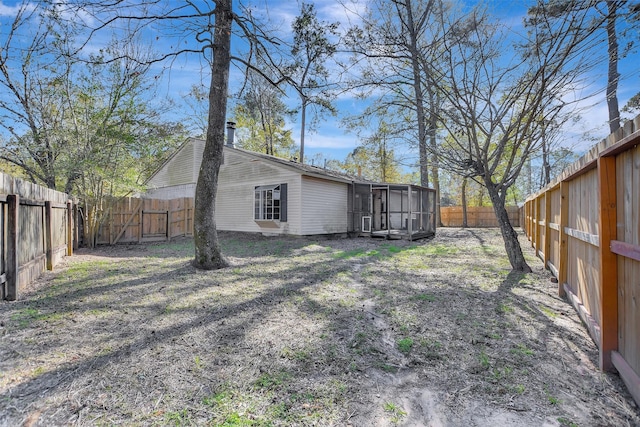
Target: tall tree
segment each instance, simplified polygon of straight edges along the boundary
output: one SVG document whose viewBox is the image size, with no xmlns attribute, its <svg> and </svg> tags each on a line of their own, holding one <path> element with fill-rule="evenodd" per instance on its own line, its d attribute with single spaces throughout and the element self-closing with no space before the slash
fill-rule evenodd
<svg viewBox="0 0 640 427">
<path fill-rule="evenodd" d="M 195 194 L 194 231 L 195 253 L 194 266 L 203 269 L 218 269 L 228 265 L 220 250 L 215 221 L 215 203 L 219 170 L 222 160 L 225 132 L 230 61 L 233 61 L 260 72 L 244 55 L 231 55 L 231 33 L 236 30 L 248 43 L 252 58 L 258 51 L 268 58 L 270 38 L 261 24 L 257 23 L 249 11 L 244 10 L 239 14 L 234 13 L 232 0 L 204 0 L 198 3 L 188 2 L 176 4 L 159 0 L 149 0 L 144 2 L 104 1 L 86 2 L 81 10 L 99 24 L 93 26 L 92 35 L 116 25 L 126 28 L 133 34 L 153 31 L 157 40 L 167 41 L 168 49 L 145 63 L 156 63 L 174 59 L 182 55 L 197 55 L 209 64 L 204 73 L 210 73 L 210 83 L 208 91 L 208 110 L 205 146 Z"/>
<path fill-rule="evenodd" d="M 586 31 L 582 31 L 583 38 L 579 40 L 574 40 L 570 43 L 578 44 L 584 49 L 593 52 L 594 58 L 598 56 L 602 41 L 606 39 L 607 65 L 607 82 L 605 94 L 609 118 L 608 121 L 610 132 L 614 134 L 620 127 L 621 118 L 618 97 L 618 88 L 620 77 L 618 68 L 620 60 L 630 51 L 637 40 L 627 38 L 627 28 L 636 26 L 640 13 L 640 2 L 627 0 L 592 0 L 586 1 L 564 0 L 538 0 L 536 4 L 529 9 L 529 17 L 527 21 L 530 26 L 555 20 L 567 20 L 569 15 L 582 15 L 591 12 L 590 19 L 583 22 Z M 621 52 L 620 45 L 621 39 L 628 42 Z M 549 31 L 557 30 L 559 26 L 546 26 Z M 603 31 L 606 37 L 602 38 L 597 30 Z M 558 33 L 550 33 L 549 37 L 558 37 Z M 625 24 L 626 29 L 621 28 L 621 24 Z"/>
<path fill-rule="evenodd" d="M 227 104 L 229 73 L 231 58 L 231 32 L 233 20 L 232 4 L 231 0 L 217 0 L 213 12 L 216 21 L 213 29 L 211 49 L 213 58 L 211 62 L 211 78 L 209 90 L 209 102 L 208 123 L 205 147 L 195 192 L 194 229 L 195 256 L 194 265 L 202 269 L 219 269 L 228 265 L 221 252 L 215 221 L 215 204 L 219 171 L 222 160 Z"/>
<path fill-rule="evenodd" d="M 208 111 L 208 89 L 202 84 L 193 84 L 188 92 L 182 96 L 184 102 L 188 109 L 189 110 L 184 118 L 184 122 L 193 135 L 197 137 L 205 138 L 207 133 Z"/>
<path fill-rule="evenodd" d="M 0 112 L 2 116 L 0 123 L 9 136 L 0 151 L 0 158 L 21 168 L 32 181 L 41 183 L 50 188 L 56 188 L 58 182 L 64 180 L 57 162 L 66 152 L 64 136 L 55 132 L 59 123 L 63 121 L 68 103 L 65 102 L 64 83 L 71 78 L 70 62 L 64 59 L 61 49 L 64 38 L 73 37 L 72 27 L 65 28 L 60 26 L 54 12 L 43 5 L 34 6 L 24 3 L 19 6 L 0 52 L 0 84 L 4 88 L 0 96 Z M 23 40 L 19 33 L 21 30 L 30 33 L 29 40 Z"/>
<path fill-rule="evenodd" d="M 450 136 L 450 145 L 441 147 L 440 157 L 450 169 L 464 176 L 481 181 L 486 189 L 496 214 L 511 267 L 516 271 L 530 271 L 519 244 L 517 234 L 510 224 L 505 206 L 509 189 L 514 185 L 523 167 L 532 153 L 539 149 L 539 142 L 545 123 L 550 123 L 563 112 L 561 98 L 584 70 L 583 66 L 587 63 L 578 47 L 588 16 L 584 14 L 573 14 L 563 21 L 554 23 L 557 37 L 548 37 L 548 27 L 529 33 L 529 44 L 516 48 L 517 56 L 505 48 L 509 33 L 502 25 L 490 21 L 484 9 L 476 8 L 461 18 L 443 22 L 444 27 L 450 29 L 443 55 L 447 62 L 440 75 L 444 103 L 441 114 Z"/>
<path fill-rule="evenodd" d="M 382 122 L 377 131 L 371 136 L 364 139 L 361 145 L 348 154 L 341 167 L 345 172 L 355 176 L 361 175 L 370 180 L 381 182 L 400 182 L 401 178 L 401 173 L 399 164 L 396 158 L 389 127 Z"/>
<path fill-rule="evenodd" d="M 87 199 L 92 195 L 122 194 L 137 188 L 136 183 L 145 174 L 145 167 L 153 167 L 167 145 L 152 136 L 169 127 L 174 131 L 179 128 L 158 120 L 160 110 L 149 106 L 147 95 L 152 88 L 147 77 L 148 67 L 140 64 L 144 59 L 138 46 L 130 40 L 118 41 L 113 39 L 100 55 L 126 51 L 131 59 L 122 59 L 109 64 L 100 64 L 98 58 L 86 63 L 71 55 L 77 26 L 64 23 L 55 5 L 39 4 L 35 6 L 27 3 L 20 5 L 0 55 L 0 82 L 6 89 L 0 97 L 0 109 L 3 119 L 0 123 L 10 136 L 0 149 L 0 157 L 20 168 L 33 181 Z M 35 35 L 26 46 L 21 36 L 28 30 Z M 98 191 L 92 191 L 104 181 L 109 181 L 109 188 Z M 94 189 L 89 191 L 89 175 Z"/>
<path fill-rule="evenodd" d="M 258 152 L 281 157 L 289 156 L 294 149 L 294 142 L 291 135 L 291 131 L 285 128 L 285 118 L 293 113 L 286 106 L 282 100 L 282 92 L 258 73 L 249 70 L 247 74 L 241 97 L 235 105 L 234 114 L 237 125 L 236 138 L 237 144 L 243 148 Z"/>
<path fill-rule="evenodd" d="M 324 112 L 335 114 L 335 109 L 332 104 L 333 98 L 332 89 L 335 83 L 330 80 L 330 71 L 326 63 L 335 54 L 338 44 L 330 39 L 337 37 L 338 23 L 327 23 L 318 20 L 315 8 L 312 3 L 302 3 L 300 14 L 294 21 L 292 25 L 293 33 L 293 44 L 291 50 L 291 62 L 281 71 L 289 85 L 293 88 L 300 98 L 300 115 L 301 121 L 299 162 L 304 163 L 305 133 L 307 129 L 307 108 L 316 107 L 316 119 Z"/>
<path fill-rule="evenodd" d="M 359 63 L 365 58 L 361 74 L 354 79 L 353 85 L 363 90 L 363 96 L 375 96 L 378 100 L 361 116 L 370 117 L 396 117 L 398 121 L 402 121 L 410 144 L 417 146 L 421 185 L 434 187 L 437 192 L 437 215 L 439 219 L 439 176 L 437 142 L 437 130 L 439 126 L 438 110 L 440 105 L 439 85 L 433 84 L 438 75 L 433 71 L 437 67 L 442 36 L 435 16 L 446 12 L 447 6 L 440 0 L 417 1 L 411 0 L 376 0 L 368 3 L 368 13 L 362 17 L 363 25 L 350 29 L 347 40 Z"/>
</svg>

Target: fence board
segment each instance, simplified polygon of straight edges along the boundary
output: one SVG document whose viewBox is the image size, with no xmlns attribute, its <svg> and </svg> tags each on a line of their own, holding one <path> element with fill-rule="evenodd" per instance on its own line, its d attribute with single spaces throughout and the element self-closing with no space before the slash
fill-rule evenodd
<svg viewBox="0 0 640 427">
<path fill-rule="evenodd" d="M 125 198 L 111 202 L 110 213 L 99 230 L 97 244 L 136 243 L 154 241 L 168 240 L 175 237 L 192 235 L 194 203 L 192 198 L 181 198 L 168 200 L 154 199 Z"/>
<path fill-rule="evenodd" d="M 67 241 L 69 222 L 67 216 L 68 198 L 66 194 L 0 173 L 0 278 L 0 299 L 14 300 L 18 298 L 21 289 L 39 277 L 47 266 L 47 254 L 49 254 L 49 267 L 53 268 L 67 252 L 67 247 L 73 243 Z M 52 208 L 48 219 L 45 213 L 45 205 Z M 44 232 L 48 227 L 49 233 Z"/>
<path fill-rule="evenodd" d="M 7 294 L 6 269 L 6 255 L 7 251 L 6 244 L 6 213 L 7 209 L 6 196 L 0 198 L 0 277 L 3 277 L 0 280 L 0 300 L 4 299 Z"/>
<path fill-rule="evenodd" d="M 467 207 L 467 227 L 499 227 L 493 207 Z M 441 207 L 441 220 L 444 227 L 461 227 L 463 223 L 463 210 L 461 206 L 455 206 L 451 207 Z M 516 227 L 520 227 L 520 214 L 518 206 L 507 206 L 506 209 L 512 226 Z"/>
<path fill-rule="evenodd" d="M 640 404 L 640 311 L 637 306 L 640 295 L 640 154 L 640 115 L 632 121 L 626 123 L 623 130 L 598 143 L 584 156 L 568 168 L 546 188 L 526 199 L 523 211 L 525 232 L 543 259 L 550 259 L 549 267 L 559 280 L 559 295 L 564 296 L 565 292 L 586 324 L 599 349 L 600 368 L 605 369 L 616 367 L 636 401 Z M 548 197 L 552 198 L 549 219 L 559 226 L 549 227 L 540 208 Z M 545 238 L 549 238 L 547 246 L 540 243 Z M 555 196 L 559 186 L 560 194 Z"/>
<path fill-rule="evenodd" d="M 616 176 L 616 157 L 598 157 L 598 186 L 599 194 L 598 209 L 600 240 L 601 244 L 599 254 L 600 267 L 599 276 L 599 288 L 601 301 L 600 305 L 601 309 L 600 322 L 602 333 L 600 348 L 600 366 L 606 370 L 611 370 L 613 366 L 611 360 L 611 352 L 617 350 L 618 346 L 618 291 L 617 287 L 618 279 L 618 264 L 616 254 L 611 251 L 610 247 L 611 241 L 616 239 L 617 227 Z"/>
<path fill-rule="evenodd" d="M 68 242 L 67 235 L 72 234 L 68 232 L 69 222 L 67 217 L 68 195 L 0 173 L 0 277 L 5 278 L 0 285 L 0 299 L 16 300 L 23 288 L 41 275 L 45 268 L 53 268 L 67 253 Z M 45 215 L 46 207 L 50 207 L 50 215 Z M 49 263 L 46 262 L 49 254 Z"/>
<path fill-rule="evenodd" d="M 7 280 L 6 285 L 6 291 L 4 298 L 11 300 L 17 299 L 20 285 L 18 278 L 19 264 L 18 258 L 19 246 L 19 195 L 12 194 L 7 196 L 7 211 L 6 222 L 3 226 L 3 229 L 6 223 L 7 232 L 6 247 L 5 257 L 6 261 L 5 271 Z"/>
<path fill-rule="evenodd" d="M 618 265 L 620 277 L 618 293 L 618 306 L 619 328 L 618 334 L 620 354 L 635 372 L 640 373 L 640 338 L 640 312 L 636 302 L 640 300 L 640 263 L 633 254 L 640 251 L 640 202 L 640 146 L 617 155 L 617 180 L 624 180 L 628 185 L 618 189 L 617 239 L 625 250 L 624 256 L 618 256 Z"/>
</svg>

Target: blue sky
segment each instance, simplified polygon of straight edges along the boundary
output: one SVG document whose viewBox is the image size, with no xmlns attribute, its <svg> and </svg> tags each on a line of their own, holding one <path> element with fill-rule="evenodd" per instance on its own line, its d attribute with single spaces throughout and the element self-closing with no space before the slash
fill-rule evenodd
<svg viewBox="0 0 640 427">
<path fill-rule="evenodd" d="M 606 85 L 606 62 L 596 67 L 584 79 L 585 84 L 578 92 L 567 94 L 567 101 L 581 100 L 573 105 L 579 109 L 582 119 L 579 123 L 568 125 L 563 129 L 563 144 L 578 151 L 585 151 L 595 142 L 584 137 L 585 132 L 598 140 L 607 136 L 609 132 L 606 121 L 608 116 L 604 92 Z M 323 158 L 341 160 L 360 143 L 356 134 L 347 133 L 341 125 L 341 119 L 346 115 L 361 111 L 366 103 L 347 92 L 337 100 L 336 105 L 339 112 L 337 117 L 325 117 L 316 132 L 307 132 L 305 139 L 305 155 L 308 160 L 317 153 L 321 153 Z M 350 25 L 359 23 L 358 14 L 365 9 L 367 0 L 316 0 L 315 4 L 319 19 L 330 22 L 340 22 L 340 29 L 344 32 Z M 299 10 L 299 2 L 291 0 L 251 0 L 256 15 L 267 18 L 283 31 L 282 37 L 286 37 Z M 525 0 L 488 0 L 488 7 L 504 25 L 512 28 L 516 35 L 524 32 L 522 20 L 531 1 Z M 629 98 L 640 91 L 640 70 L 637 53 L 620 60 L 619 70 L 621 75 L 618 93 L 621 108 L 625 105 Z M 298 143 L 299 135 L 299 120 L 288 123 L 293 131 L 294 138 Z M 242 74 L 232 67 L 231 86 L 242 80 Z M 298 106 L 298 98 L 291 92 L 287 102 L 292 107 Z M 175 63 L 171 75 L 176 76 L 178 71 Z M 604 61 L 607 57 L 603 55 L 597 60 Z M 242 41 L 234 41 L 240 45 Z"/>
<path fill-rule="evenodd" d="M 579 123 L 566 128 L 564 136 L 565 145 L 576 147 L 580 152 L 586 149 L 595 142 L 581 138 L 585 131 L 599 139 L 603 138 L 609 133 L 606 123 L 607 111 L 603 96 L 606 83 L 606 64 L 603 63 L 584 79 L 585 84 L 576 96 L 583 99 L 579 104 L 583 120 Z M 359 144 L 357 136 L 346 132 L 341 126 L 341 120 L 345 115 L 360 111 L 365 107 L 366 101 L 355 99 L 351 93 L 345 93 L 335 103 L 339 113 L 336 117 L 326 117 L 315 132 L 307 132 L 305 142 L 305 156 L 308 160 L 318 153 L 325 159 L 341 160 Z M 170 98 L 177 102 L 176 115 L 184 114 L 187 109 L 181 104 L 183 96 L 187 94 L 192 84 L 203 82 L 208 84 L 208 63 L 196 56 L 178 58 L 169 65 L 157 66 L 155 73 L 163 72 L 156 96 L 161 99 Z M 272 23 L 284 39 L 290 36 L 291 23 L 298 13 L 300 5 L 296 0 L 250 0 L 255 15 Z M 365 9 L 367 0 L 316 0 L 315 4 L 319 19 L 324 21 L 339 22 L 342 31 L 359 22 L 358 13 Z M 522 0 L 488 0 L 489 7 L 505 26 L 512 27 L 516 34 L 522 31 L 522 18 L 530 1 Z M 640 69 L 636 54 L 622 60 L 620 64 L 621 77 L 618 96 L 621 108 L 632 95 L 640 91 Z M 10 22 L 16 1 L 0 0 L 0 23 L 4 26 Z M 230 83 L 232 91 L 238 87 L 243 77 L 240 69 L 232 66 Z M 151 32 L 146 35 L 156 51 L 162 51 L 170 41 L 155 38 Z M 299 139 L 299 119 L 288 123 L 297 143 Z M 290 107 L 298 106 L 298 99 L 292 92 L 288 92 L 290 96 L 285 100 Z M 96 50 L 103 41 L 97 37 L 87 48 Z M 243 46 L 243 42 L 237 39 L 232 42 L 240 50 Z M 0 28 L 0 36 L 6 36 L 6 28 Z"/>
</svg>

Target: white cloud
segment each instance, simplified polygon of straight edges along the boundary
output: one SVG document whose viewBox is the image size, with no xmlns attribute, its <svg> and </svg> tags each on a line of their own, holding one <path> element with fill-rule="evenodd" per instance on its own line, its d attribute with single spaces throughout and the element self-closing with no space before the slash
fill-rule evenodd
<svg viewBox="0 0 640 427">
<path fill-rule="evenodd" d="M 307 133 L 305 136 L 305 148 L 319 148 L 342 149 L 346 149 L 355 148 L 358 144 L 357 138 L 351 135 L 335 134 L 331 135 L 323 132 L 324 133 Z"/>
<path fill-rule="evenodd" d="M 20 11 L 24 9 L 31 10 L 35 9 L 35 5 L 29 3 L 25 5 L 23 4 L 17 4 L 13 6 L 9 6 L 0 1 L 0 17 L 15 17 L 18 13 Z"/>
<path fill-rule="evenodd" d="M 322 1 L 317 1 L 316 5 L 318 12 L 319 19 L 331 22 L 340 22 L 340 30 L 344 32 L 348 28 L 361 22 L 361 18 L 366 11 L 369 2 L 366 0 L 337 0 L 326 0 Z"/>
</svg>

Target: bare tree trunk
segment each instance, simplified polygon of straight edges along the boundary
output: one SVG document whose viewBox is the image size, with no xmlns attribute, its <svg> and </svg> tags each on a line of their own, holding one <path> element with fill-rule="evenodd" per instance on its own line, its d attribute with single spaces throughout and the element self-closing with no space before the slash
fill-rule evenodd
<svg viewBox="0 0 640 427">
<path fill-rule="evenodd" d="M 299 150 L 300 157 L 299 162 L 304 164 L 304 143 L 305 135 L 306 115 L 306 111 L 307 103 L 306 99 L 303 98 L 301 108 L 301 124 L 300 147 L 300 152 Z"/>
<path fill-rule="evenodd" d="M 482 186 L 481 185 L 478 191 L 478 205 L 479 207 L 483 207 L 484 205 L 484 187 Z"/>
<path fill-rule="evenodd" d="M 462 227 L 464 228 L 468 228 L 467 204 L 466 192 L 467 182 L 467 177 L 463 178 L 461 190 L 462 194 L 462 206 L 463 214 Z"/>
<path fill-rule="evenodd" d="M 232 0 L 219 0 L 216 2 L 214 36 L 214 50 L 209 98 L 208 126 L 205 146 L 195 194 L 194 225 L 195 258 L 194 265 L 198 268 L 210 270 L 226 267 L 227 264 L 222 255 L 218 240 L 215 219 L 215 204 L 219 171 L 222 160 L 227 103 L 230 56 L 230 49 L 231 29 L 233 17 L 232 12 Z"/>
<path fill-rule="evenodd" d="M 403 5 L 405 8 L 407 22 L 406 29 L 408 32 L 410 46 L 409 46 L 411 58 L 413 78 L 413 84 L 415 99 L 416 114 L 418 129 L 419 158 L 420 164 L 420 184 L 425 187 L 429 187 L 429 177 L 427 147 L 427 132 L 425 120 L 425 112 L 423 94 L 421 70 L 419 60 L 420 54 L 418 46 L 418 36 L 416 26 L 414 22 L 413 12 L 411 0 L 406 0 Z M 400 3 L 396 2 L 396 7 L 400 7 Z M 403 14 L 398 10 L 399 16 Z"/>
<path fill-rule="evenodd" d="M 485 181 L 488 193 L 493 204 L 493 208 L 496 215 L 504 242 L 507 255 L 513 271 L 523 272 L 527 273 L 532 271 L 526 262 L 518 240 L 518 236 L 511 224 L 505 206 L 505 200 L 501 197 L 494 183 Z"/>
<path fill-rule="evenodd" d="M 607 23 L 608 55 L 608 77 L 606 95 L 606 99 L 608 108 L 609 118 L 610 133 L 615 133 L 620 127 L 620 117 L 617 93 L 619 75 L 618 70 L 618 46 L 616 30 L 616 25 L 618 4 L 618 0 L 607 0 L 606 4 L 608 9 Z"/>
<path fill-rule="evenodd" d="M 436 134 L 438 122 L 437 106 L 439 102 L 432 89 L 433 88 L 428 88 L 430 108 L 429 121 L 429 142 L 431 154 L 431 175 L 434 189 L 436 190 L 436 223 L 438 227 L 442 227 L 441 215 L 440 188 L 437 151 L 437 139 Z"/>
<path fill-rule="evenodd" d="M 542 142 L 542 153 L 543 181 L 540 187 L 541 189 L 551 182 L 550 176 L 551 172 L 551 167 L 549 157 L 549 149 L 546 138 L 545 132 L 545 128 L 543 125 L 542 130 L 542 136 L 541 134 Z"/>
</svg>

